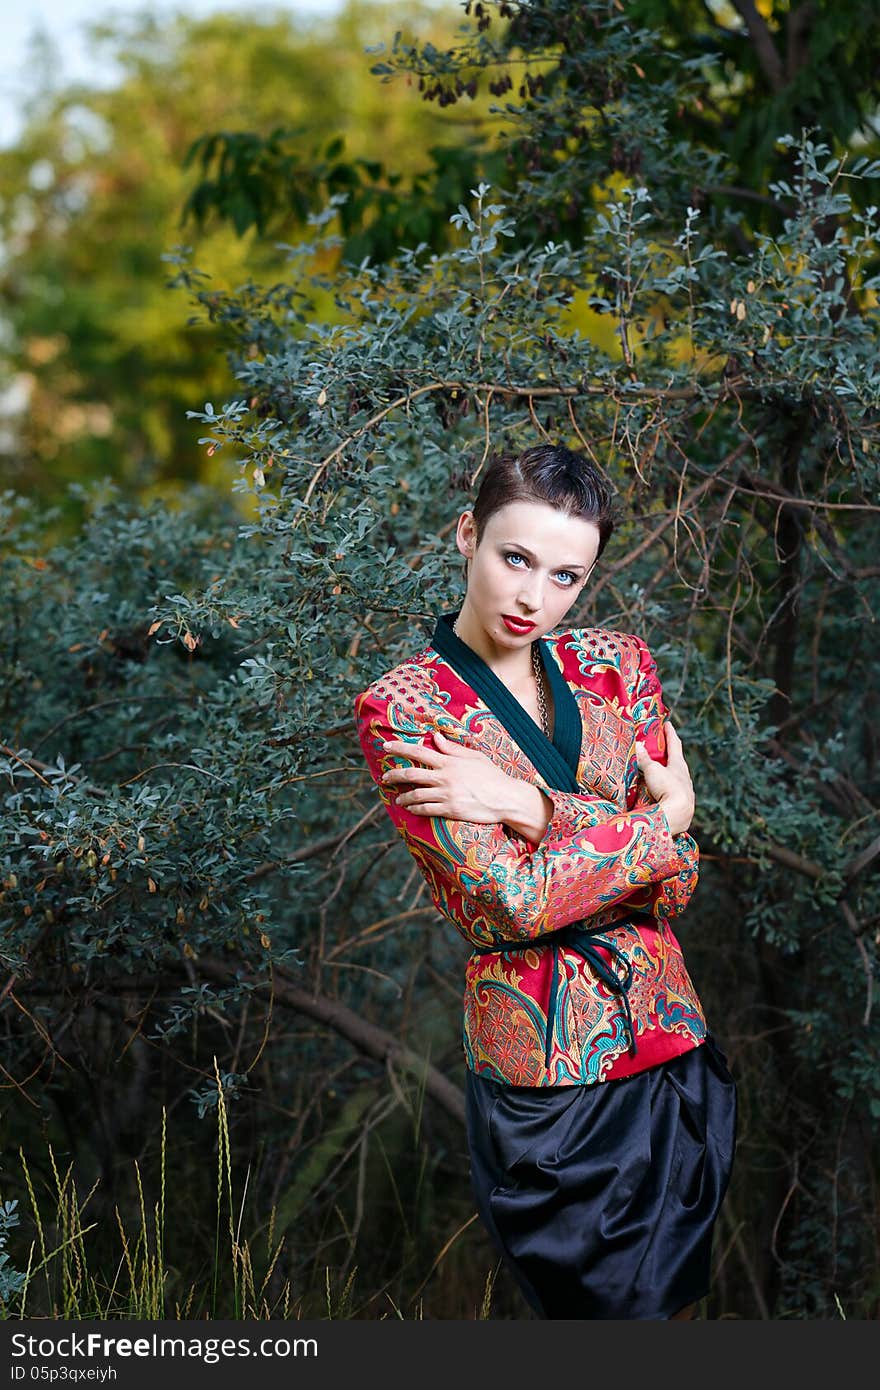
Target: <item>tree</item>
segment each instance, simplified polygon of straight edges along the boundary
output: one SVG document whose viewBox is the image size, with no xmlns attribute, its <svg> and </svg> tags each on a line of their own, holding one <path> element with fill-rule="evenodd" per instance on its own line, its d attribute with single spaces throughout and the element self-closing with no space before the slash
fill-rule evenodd
<svg viewBox="0 0 880 1390">
<path fill-rule="evenodd" d="M 707 165 L 693 141 L 664 161 L 662 141 L 634 178 L 619 168 L 591 175 L 595 209 L 578 240 L 544 239 L 533 230 L 573 182 L 568 144 L 506 191 L 479 185 L 453 216 L 448 250 L 406 247 L 390 262 L 334 266 L 334 234 L 292 250 L 284 280 L 217 295 L 184 251 L 176 255 L 174 283 L 237 340 L 235 398 L 195 412 L 205 447 L 232 461 L 256 511 L 238 532 L 200 529 L 103 511 L 76 553 L 41 556 L 36 523 L 9 522 L 15 599 L 2 618 L 16 654 L 6 690 L 5 774 L 13 838 L 3 861 L 5 945 L 19 1009 L 4 1017 L 20 1075 L 71 1052 L 63 1037 L 29 1021 L 41 989 L 62 990 L 67 1030 L 94 1004 L 146 1020 L 124 1054 L 167 1086 L 216 1054 L 234 1096 L 233 1138 L 268 1156 L 248 1189 L 264 1216 L 279 1193 L 269 1174 L 282 1162 L 288 1267 L 301 1279 L 325 1261 L 341 1287 L 357 1264 L 361 1315 L 374 1316 L 383 1288 L 412 1316 L 422 1289 L 434 1316 L 474 1316 L 494 1256 L 471 1226 L 454 1085 L 460 1067 L 456 978 L 467 952 L 432 910 L 363 770 L 351 717 L 353 695 L 430 633 L 434 613 L 455 603 L 460 580 L 449 529 L 493 447 L 557 438 L 589 452 L 613 484 L 626 517 L 572 621 L 639 632 L 650 641 L 694 777 L 702 882 L 680 928 L 692 973 L 741 1084 L 740 1148 L 717 1251 L 712 1313 L 769 1317 L 876 1316 L 875 1174 L 880 1097 L 874 981 L 877 953 L 875 643 L 878 429 L 877 214 L 858 191 L 879 172 L 868 158 L 837 155 L 812 132 L 793 132 L 778 145 L 786 173 L 768 185 L 775 220 L 730 239 L 731 218 L 687 203 L 675 170 Z M 688 90 L 689 61 L 599 0 L 582 7 L 566 53 L 583 67 L 600 47 L 609 70 L 636 70 L 653 51 Z M 649 127 L 660 83 L 640 79 L 605 112 L 624 144 Z M 272 1125 L 269 1109 L 299 1079 L 297 1145 L 312 1140 L 326 1169 Z M 136 700 L 171 688 L 181 707 L 145 740 Z M 126 554 L 132 600 L 103 597 L 100 566 Z M 417 1140 L 393 1128 L 394 1160 L 383 1163 L 391 1111 L 410 1103 Z M 78 1024 L 93 1049 L 86 1077 L 116 1054 L 93 1023 Z M 292 1040 L 277 1035 L 266 997 L 303 1019 Z M 521 1303 L 499 1275 L 492 1315 L 521 1316 Z M 523 22 L 563 21 L 563 6 L 518 6 Z M 70 959 L 87 964 L 85 999 L 71 990 Z M 521 99 L 526 130 L 548 90 Z M 331 293 L 338 320 L 323 323 L 314 307 Z M 85 716 L 95 698 L 112 700 L 100 725 Z M 574 89 L 559 98 L 559 123 L 579 105 Z M 430 57 L 440 81 L 455 70 L 443 53 Z M 158 987 L 175 992 L 160 1015 L 150 997 Z M 482 5 L 473 42 L 489 42 Z M 583 333 L 584 321 L 604 326 L 599 342 Z M 327 1252 L 328 1224 L 346 1248 Z M 145 1091 L 135 1128 L 148 1129 Z"/>
<path fill-rule="evenodd" d="M 90 44 L 120 75 L 111 85 L 90 87 L 52 81 L 53 53 L 43 54 L 22 135 L 13 147 L 0 151 L 0 299 L 5 325 L 0 358 L 7 373 L 22 385 L 28 404 L 1 448 L 0 480 L 24 492 L 69 499 L 65 483 L 110 477 L 127 492 L 179 500 L 193 479 L 219 482 L 217 471 L 196 446 L 185 409 L 232 388 L 221 338 L 187 323 L 166 289 L 162 254 L 185 237 L 200 249 L 218 288 L 225 291 L 252 275 L 268 278 L 283 271 L 284 251 L 273 242 L 217 225 L 199 232 L 192 222 L 180 225 L 191 177 L 184 161 L 200 132 L 230 120 L 230 92 L 234 93 L 234 122 L 245 128 L 285 127 L 288 147 L 303 167 L 322 158 L 333 141 L 330 183 L 319 181 L 301 222 L 380 148 L 398 176 L 407 176 L 415 153 L 438 139 L 448 119 L 408 99 L 405 89 L 390 96 L 373 81 L 362 48 L 392 21 L 393 9 L 355 5 L 324 23 L 231 14 L 160 20 L 148 14 L 89 25 Z M 409 35 L 444 33 L 443 14 L 407 6 Z"/>
<path fill-rule="evenodd" d="M 742 251 L 751 228 L 778 229 L 787 206 L 767 190 L 774 180 L 790 177 L 792 153 L 778 138 L 805 128 L 816 130 L 838 155 L 851 150 L 877 157 L 880 90 L 880 4 L 873 0 L 842 7 L 829 0 L 757 0 L 610 0 L 607 6 L 517 3 L 479 4 L 472 0 L 461 7 L 475 22 L 442 47 L 399 32 L 372 68 L 390 95 L 403 82 L 416 83 L 424 103 L 457 112 L 470 138 L 436 148 L 418 172 L 416 209 L 363 181 L 344 209 L 342 229 L 354 260 L 366 252 L 383 260 L 394 232 L 405 245 L 424 239 L 436 250 L 447 244 L 449 223 L 462 173 L 529 191 L 517 224 L 520 234 L 581 237 L 614 174 L 641 179 L 654 189 L 655 207 L 667 213 L 689 202 L 713 218 L 714 232 Z M 230 219 L 235 198 L 242 225 L 280 228 L 303 225 L 302 182 L 290 179 L 290 156 L 281 140 L 251 131 L 245 139 L 218 133 L 202 138 L 197 151 L 204 168 L 216 174 L 195 185 L 187 205 L 198 221 L 213 214 Z M 877 179 L 866 176 L 851 192 L 855 205 L 862 208 L 878 198 Z"/>
</svg>

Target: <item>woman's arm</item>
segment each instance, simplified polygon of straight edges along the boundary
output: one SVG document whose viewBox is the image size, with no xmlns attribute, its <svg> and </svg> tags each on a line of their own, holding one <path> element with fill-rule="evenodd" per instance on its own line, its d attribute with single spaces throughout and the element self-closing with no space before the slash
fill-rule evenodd
<svg viewBox="0 0 880 1390">
<path fill-rule="evenodd" d="M 639 646 L 639 671 L 630 711 L 636 726 L 636 739 L 643 744 L 653 760 L 665 765 L 668 758 L 667 735 L 669 712 L 665 703 L 655 661 L 647 646 L 641 639 L 637 639 Z M 648 912 L 659 920 L 678 916 L 689 904 L 698 881 L 699 871 L 699 851 L 697 843 L 688 832 L 675 834 L 675 843 L 682 861 L 682 868 L 678 873 L 651 886 L 647 893 L 645 905 L 639 909 Z M 651 803 L 653 799 L 641 771 L 627 793 L 627 805 L 633 808 Z M 686 821 L 688 828 L 693 811 L 693 800 Z"/>
<path fill-rule="evenodd" d="M 554 808 L 540 841 L 533 846 L 499 822 L 485 823 L 419 813 L 399 803 L 382 779 L 384 771 L 400 762 L 384 750 L 385 741 L 401 739 L 410 746 L 420 745 L 437 727 L 451 736 L 464 731 L 439 708 L 402 701 L 399 692 L 392 701 L 369 689 L 356 700 L 356 717 L 361 746 L 390 816 L 428 882 L 435 905 L 477 944 L 533 938 L 589 916 L 651 884 L 680 873 L 685 865 L 659 804 L 621 812 L 615 804 L 595 796 L 543 790 Z"/>
<path fill-rule="evenodd" d="M 603 915 L 609 919 L 635 911 L 653 916 L 659 920 L 679 915 L 689 903 L 698 880 L 699 852 L 696 842 L 687 832 L 693 813 L 692 787 L 689 803 L 687 793 L 653 796 L 636 761 L 627 771 L 627 809 L 661 803 L 682 863 L 677 873 L 636 890 Z M 641 638 L 636 637 L 639 663 L 629 708 L 635 728 L 636 749 L 642 746 L 653 762 L 667 766 L 669 753 L 667 731 L 672 729 L 672 737 L 680 750 L 680 743 L 671 725 L 654 658 Z M 542 839 L 556 804 L 562 805 L 562 793 L 556 794 L 556 803 L 547 792 L 530 783 L 518 782 L 512 799 L 513 809 L 502 818 L 508 827 L 535 845 Z"/>
</svg>

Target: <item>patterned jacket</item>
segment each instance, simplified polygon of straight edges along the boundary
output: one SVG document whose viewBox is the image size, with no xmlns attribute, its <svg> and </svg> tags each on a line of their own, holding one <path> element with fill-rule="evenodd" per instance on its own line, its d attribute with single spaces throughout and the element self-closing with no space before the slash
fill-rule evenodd
<svg viewBox="0 0 880 1390">
<path fill-rule="evenodd" d="M 474 949 L 465 971 L 463 1042 L 467 1066 L 501 1083 L 529 1086 L 589 1084 L 622 1078 L 688 1051 L 705 1040 L 706 1020 L 669 921 L 687 906 L 698 879 L 699 848 L 689 834 L 672 835 L 663 810 L 649 795 L 635 758 L 635 740 L 643 740 L 654 757 L 666 762 L 665 707 L 654 660 L 640 637 L 598 628 L 558 629 L 543 637 L 545 657 L 552 657 L 576 701 L 582 730 L 576 793 L 552 789 L 498 718 L 431 643 L 375 680 L 354 701 L 360 746 L 391 818 L 427 882 L 433 903 Z M 381 774 L 399 759 L 383 752 L 383 740 L 427 741 L 434 729 L 482 751 L 507 774 L 537 784 L 551 799 L 554 810 L 541 842 L 533 844 L 504 826 L 421 816 L 395 803 L 393 787 L 381 785 Z M 633 975 L 628 994 L 631 1034 L 620 996 L 583 953 L 546 935 L 581 920 L 615 944 L 615 952 L 594 948 L 610 966 L 627 959 Z M 547 1064 L 545 1032 L 552 1050 Z"/>
</svg>

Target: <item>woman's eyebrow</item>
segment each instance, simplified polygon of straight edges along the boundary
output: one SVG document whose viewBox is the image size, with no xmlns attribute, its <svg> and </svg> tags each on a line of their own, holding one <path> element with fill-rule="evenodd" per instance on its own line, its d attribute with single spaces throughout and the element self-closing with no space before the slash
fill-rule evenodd
<svg viewBox="0 0 880 1390">
<path fill-rule="evenodd" d="M 535 554 L 527 547 L 514 540 L 507 540 L 500 543 L 511 546 L 531 560 L 535 560 Z M 584 571 L 587 567 L 577 562 L 556 564 L 553 568 L 573 571 L 577 570 Z"/>
</svg>

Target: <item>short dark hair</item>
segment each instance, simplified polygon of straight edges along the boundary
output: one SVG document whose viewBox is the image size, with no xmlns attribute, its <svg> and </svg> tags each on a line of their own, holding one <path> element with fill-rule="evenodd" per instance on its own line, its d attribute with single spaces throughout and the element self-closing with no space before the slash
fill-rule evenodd
<svg viewBox="0 0 880 1390">
<path fill-rule="evenodd" d="M 595 523 L 600 535 L 597 559 L 602 553 L 615 525 L 613 494 L 596 467 L 587 456 L 559 445 L 542 445 L 530 448 L 519 454 L 499 452 L 489 462 L 472 508 L 478 545 L 489 517 L 508 503 L 522 501 L 538 501 Z"/>
</svg>

